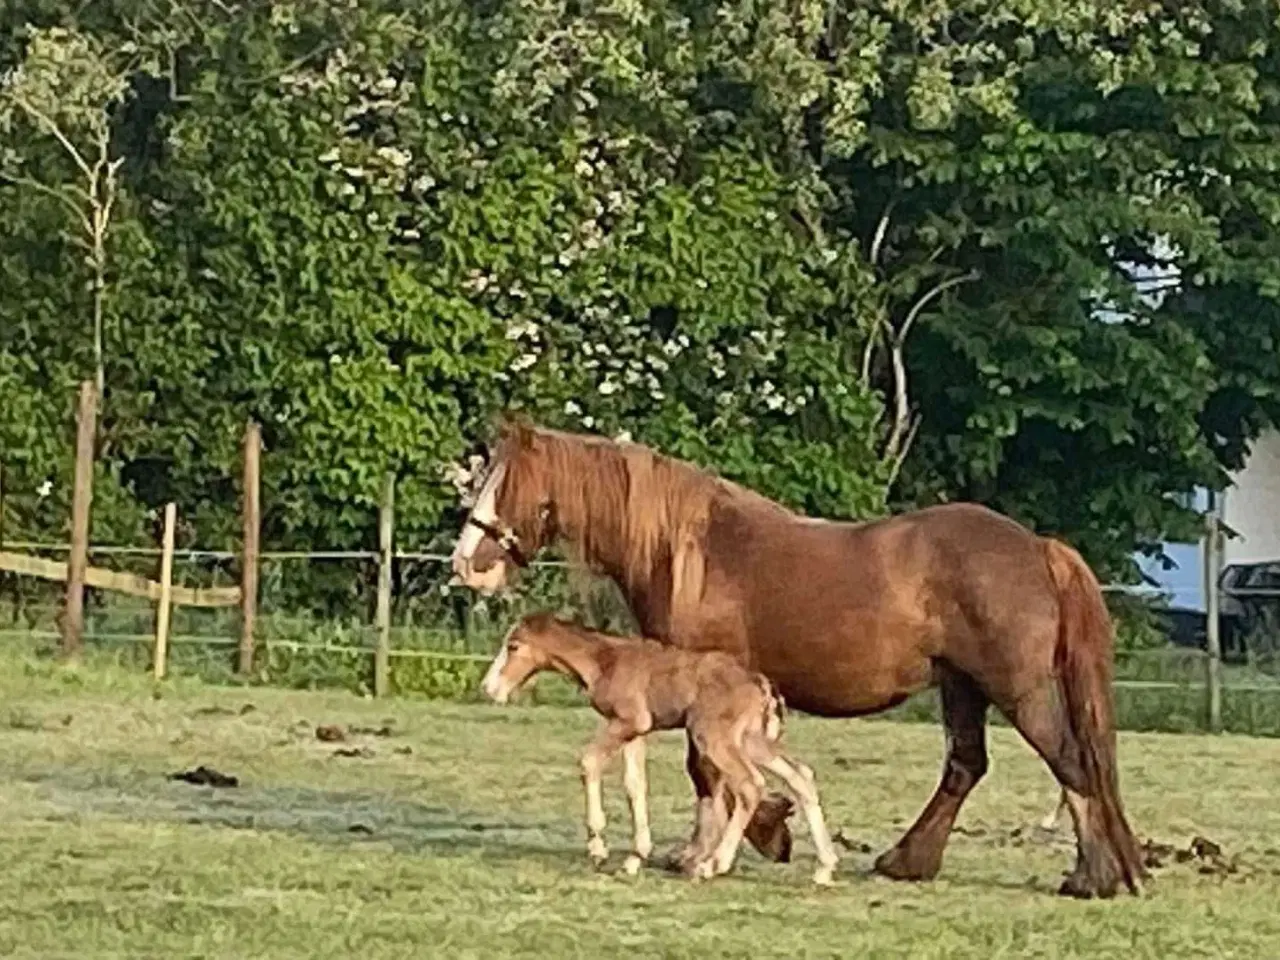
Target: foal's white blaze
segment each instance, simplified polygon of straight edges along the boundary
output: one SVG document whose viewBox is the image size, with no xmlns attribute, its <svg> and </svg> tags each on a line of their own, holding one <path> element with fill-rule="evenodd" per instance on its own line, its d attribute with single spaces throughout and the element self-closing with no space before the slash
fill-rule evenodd
<svg viewBox="0 0 1280 960">
<path fill-rule="evenodd" d="M 500 586 L 503 575 L 502 564 L 498 563 L 489 571 L 479 575 L 472 570 L 471 561 L 485 535 L 484 531 L 474 523 L 467 521 L 457 540 L 451 559 L 451 565 L 460 583 L 474 589 L 492 589 Z M 499 464 L 487 479 L 469 517 L 486 525 L 496 525 L 498 519 L 496 509 L 497 493 L 505 471 L 505 465 Z"/>
<path fill-rule="evenodd" d="M 505 642 L 488 669 L 482 681 L 482 690 L 487 697 L 500 704 L 507 702 L 511 692 L 502 675 L 508 660 L 508 649 Z"/>
</svg>

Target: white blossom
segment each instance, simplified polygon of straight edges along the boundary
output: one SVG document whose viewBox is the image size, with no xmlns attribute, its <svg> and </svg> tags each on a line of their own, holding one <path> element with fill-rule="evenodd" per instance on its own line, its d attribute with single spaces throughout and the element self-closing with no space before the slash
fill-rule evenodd
<svg viewBox="0 0 1280 960">
<path fill-rule="evenodd" d="M 398 168 L 402 168 L 408 165 L 411 159 L 411 154 L 392 146 L 384 146 L 377 149 L 377 155 L 385 161 Z"/>
<path fill-rule="evenodd" d="M 508 325 L 506 332 L 506 339 L 511 340 L 517 340 L 526 337 L 532 338 L 537 336 L 539 329 L 538 325 L 531 320 L 520 322 L 516 322 Z"/>
<path fill-rule="evenodd" d="M 538 359 L 537 355 L 532 353 L 524 353 L 510 364 L 510 369 L 514 372 L 521 372 L 535 365 Z"/>
</svg>

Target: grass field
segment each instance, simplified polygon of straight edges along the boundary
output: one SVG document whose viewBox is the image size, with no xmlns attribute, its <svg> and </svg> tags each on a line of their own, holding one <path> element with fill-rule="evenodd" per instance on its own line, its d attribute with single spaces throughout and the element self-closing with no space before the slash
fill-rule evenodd
<svg viewBox="0 0 1280 960">
<path fill-rule="evenodd" d="M 1057 797 L 1048 773 L 1008 729 L 992 731 L 993 771 L 965 809 L 940 879 L 929 885 L 898 885 L 864 874 L 871 860 L 915 816 L 935 783 L 942 746 L 938 729 L 922 724 L 792 719 L 787 731 L 793 750 L 816 768 L 831 826 L 847 841 L 839 887 L 821 891 L 808 886 L 812 850 L 799 819 L 796 862 L 776 866 L 745 852 L 734 875 L 702 886 L 650 870 L 636 879 L 593 871 L 584 855 L 575 756 L 595 721 L 581 709 L 452 705 L 405 699 L 375 702 L 347 694 L 207 687 L 179 681 L 155 688 L 135 674 L 60 667 L 6 660 L 0 686 L 0 955 L 17 958 L 176 957 L 313 958 L 692 957 L 1280 957 L 1280 741 L 1133 733 L 1121 735 L 1124 785 L 1131 814 L 1142 835 L 1184 849 L 1197 834 L 1220 843 L 1235 872 L 1167 857 L 1144 898 L 1084 904 L 1052 895 L 1073 854 L 1070 838 L 1034 827 Z M 692 815 L 678 738 L 665 736 L 650 755 L 652 806 L 660 851 L 684 836 Z M 615 868 L 630 836 L 617 772 L 605 784 Z M 201 763 L 240 777 L 237 789 L 217 789 L 170 781 L 166 775 Z M 321 742 L 314 733 L 321 723 L 371 728 L 343 743 Z"/>
</svg>

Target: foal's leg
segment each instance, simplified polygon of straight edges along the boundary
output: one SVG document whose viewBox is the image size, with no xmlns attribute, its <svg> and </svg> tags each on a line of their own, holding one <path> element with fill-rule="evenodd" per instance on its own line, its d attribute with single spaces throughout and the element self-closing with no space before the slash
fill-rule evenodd
<svg viewBox="0 0 1280 960">
<path fill-rule="evenodd" d="M 714 762 L 723 781 L 722 789 L 732 796 L 733 810 L 710 856 L 700 861 L 694 868 L 693 876 L 703 879 L 726 873 L 731 869 L 744 837 L 747 825 L 759 804 L 765 787 L 764 778 L 754 766 L 748 762 L 740 749 L 735 745 L 727 743 L 716 747 L 710 759 Z"/>
<path fill-rule="evenodd" d="M 985 723 L 989 700 L 969 677 L 949 667 L 943 667 L 940 688 L 947 742 L 947 754 L 942 778 L 933 796 L 916 821 L 894 847 L 882 854 L 875 863 L 876 871 L 895 880 L 922 880 L 934 878 L 940 868 L 944 849 L 956 817 L 966 797 L 984 775 L 989 765 L 985 741 Z"/>
<path fill-rule="evenodd" d="M 624 870 L 629 874 L 636 874 L 652 853 L 652 842 L 647 804 L 647 782 L 645 766 L 645 739 L 637 736 L 623 747 L 624 781 L 632 816 L 633 828 L 633 850 L 624 863 Z"/>
<path fill-rule="evenodd" d="M 602 800 L 602 774 L 605 767 L 620 748 L 637 735 L 633 729 L 614 721 L 606 724 L 584 751 L 581 758 L 581 769 L 585 795 L 588 842 L 588 855 L 599 865 L 608 859 L 608 849 L 603 837 L 606 821 Z"/>
<path fill-rule="evenodd" d="M 1050 831 L 1055 829 L 1064 812 L 1069 812 L 1069 807 L 1067 794 L 1065 789 L 1061 791 L 1057 802 L 1053 809 L 1040 821 L 1040 826 L 1043 830 Z"/>
<path fill-rule="evenodd" d="M 781 779 L 796 797 L 804 812 L 816 850 L 819 863 L 813 878 L 816 884 L 829 885 L 832 881 L 839 858 L 825 822 L 812 769 L 806 765 L 789 759 L 773 744 L 756 737 L 750 737 L 747 742 L 750 759 Z"/>
<path fill-rule="evenodd" d="M 725 790 L 720 789 L 720 774 L 698 748 L 692 737 L 687 735 L 686 771 L 694 787 L 696 797 L 694 831 L 689 840 L 669 858 L 671 868 L 686 873 L 708 856 L 713 842 L 719 837 L 728 818 Z"/>
<path fill-rule="evenodd" d="M 695 826 L 692 838 L 668 858 L 668 867 L 686 873 L 709 855 L 711 847 L 722 834 L 734 801 L 731 793 L 717 789 L 720 775 L 715 766 L 703 757 L 693 740 L 689 738 L 687 746 L 686 770 L 694 786 L 696 798 Z M 746 829 L 745 837 L 765 858 L 778 862 L 789 862 L 792 849 L 792 838 L 787 819 L 794 809 L 788 797 L 771 793 L 766 795 L 758 806 Z"/>
</svg>

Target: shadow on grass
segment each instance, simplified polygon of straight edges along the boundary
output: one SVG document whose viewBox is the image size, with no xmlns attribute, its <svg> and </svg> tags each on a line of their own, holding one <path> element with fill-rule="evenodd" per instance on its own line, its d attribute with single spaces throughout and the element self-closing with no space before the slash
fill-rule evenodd
<svg viewBox="0 0 1280 960">
<path fill-rule="evenodd" d="M 162 777 L 101 775 L 79 771 L 55 771 L 23 778 L 34 790 L 37 809 L 27 808 L 27 815 L 53 822 L 82 822 L 99 818 L 142 824 L 169 824 L 294 835 L 315 843 L 357 850 L 373 846 L 403 854 L 448 858 L 475 858 L 500 863 L 535 863 L 556 871 L 589 871 L 578 825 L 572 818 L 554 821 L 505 817 L 426 804 L 400 802 L 377 792 L 249 785 L 229 790 L 170 782 Z M 931 885 L 900 884 L 872 873 L 871 866 L 879 850 L 842 851 L 841 881 L 860 885 L 871 896 L 887 895 L 891 889 L 927 891 Z M 975 890 L 996 888 L 1053 895 L 1062 877 L 1056 870 L 1022 880 L 967 876 L 959 871 L 947 871 L 942 878 L 951 887 Z M 735 872 L 736 883 L 776 885 L 775 867 L 760 860 L 745 872 Z M 626 826 L 618 824 L 618 854 L 629 837 Z M 657 863 L 665 852 L 659 847 L 652 869 L 663 874 Z M 999 856 L 1002 843 L 993 843 L 992 855 Z"/>
<path fill-rule="evenodd" d="M 170 782 L 163 777 L 119 777 L 61 771 L 23 778 L 35 788 L 36 799 L 45 808 L 36 814 L 49 821 L 78 821 L 100 817 L 135 823 L 170 823 L 230 829 L 290 833 L 321 843 L 354 846 L 378 842 L 399 852 L 440 856 L 475 856 L 503 860 L 549 859 L 558 863 L 582 861 L 584 849 L 575 823 L 505 818 L 426 804 L 400 802 L 376 792 L 245 785 L 229 790 Z"/>
</svg>

